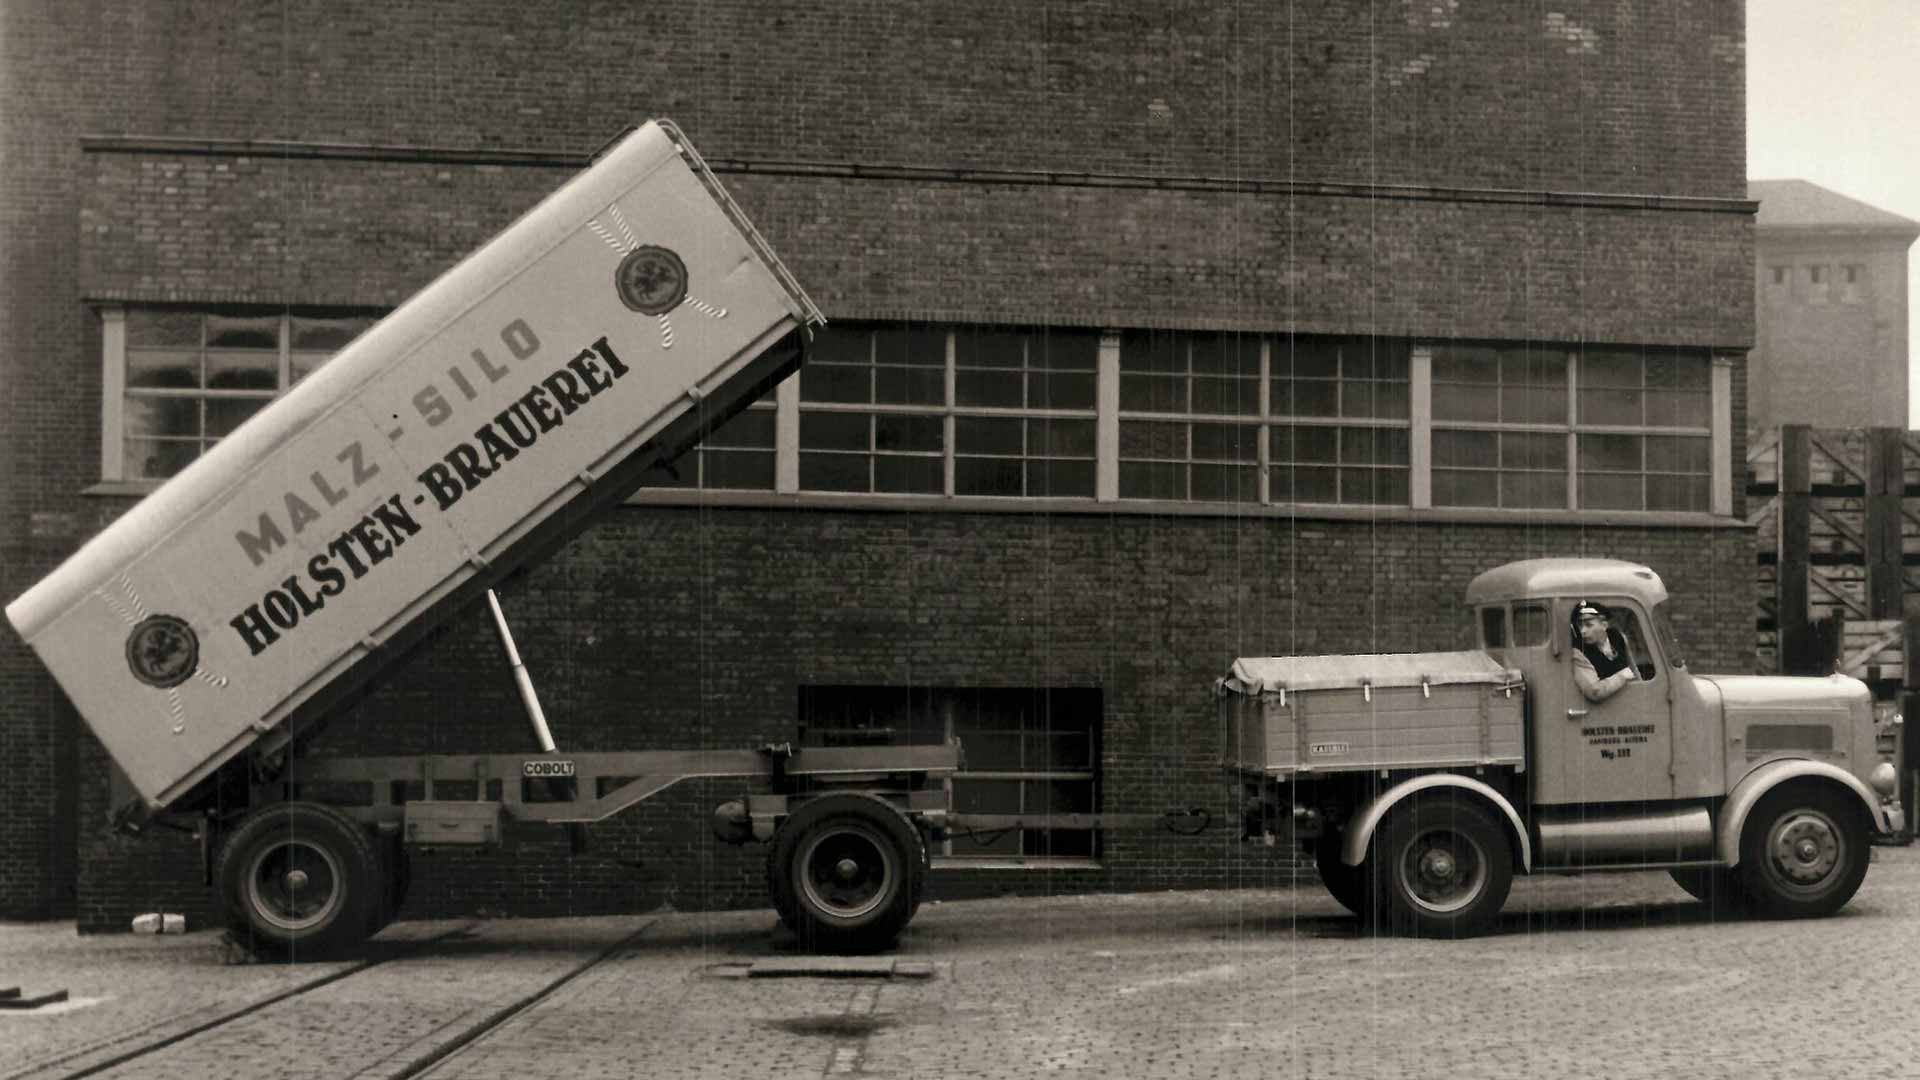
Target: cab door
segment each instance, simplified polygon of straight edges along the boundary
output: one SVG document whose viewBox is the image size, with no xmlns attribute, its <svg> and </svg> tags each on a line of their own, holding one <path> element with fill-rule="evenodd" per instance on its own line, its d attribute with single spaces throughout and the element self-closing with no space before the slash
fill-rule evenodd
<svg viewBox="0 0 1920 1080">
<path fill-rule="evenodd" d="M 1535 687 L 1534 744 L 1536 803 L 1545 804 L 1655 801 L 1673 799 L 1671 673 L 1661 656 L 1646 613 L 1628 598 L 1593 598 L 1609 611 L 1610 626 L 1621 631 L 1639 678 L 1601 702 L 1589 702 L 1575 683 L 1573 659 L 1577 652 L 1577 636 L 1569 624 L 1573 600 L 1556 600 L 1550 605 L 1555 669 L 1543 686 Z"/>
</svg>

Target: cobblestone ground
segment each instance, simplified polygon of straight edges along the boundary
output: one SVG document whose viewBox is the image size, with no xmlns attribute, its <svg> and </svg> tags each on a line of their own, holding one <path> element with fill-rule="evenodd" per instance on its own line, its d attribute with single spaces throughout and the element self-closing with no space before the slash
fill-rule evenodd
<svg viewBox="0 0 1920 1080">
<path fill-rule="evenodd" d="M 792 955 L 766 911 L 492 923 L 336 979 L 105 1076 L 392 1077 L 437 1059 L 422 1075 L 439 1078 L 612 1077 L 1025 1077 L 1029 1076 L 1367 1078 L 1409 1077 L 1804 1078 L 1920 1076 L 1920 982 L 1908 974 L 1920 952 L 1920 848 L 1879 848 L 1865 888 L 1839 917 L 1805 922 L 1716 921 L 1659 874 L 1520 880 L 1498 934 L 1460 943 L 1368 939 L 1317 889 L 929 903 L 893 959 L 932 964 L 934 978 L 736 978 L 748 962 Z M 105 974 L 107 1000 L 53 1016 L 0 1018 L 0 1078 L 19 1072 L 23 1060 L 190 1008 L 225 1008 L 328 973 L 330 967 L 225 967 L 195 956 L 199 939 L 55 939 L 41 927 L 0 927 L 0 966 L 64 951 Z M 427 937 L 450 928 L 405 924 L 388 932 Z M 171 966 L 177 990 L 157 975 Z M 568 972 L 577 976 L 534 999 Z"/>
</svg>

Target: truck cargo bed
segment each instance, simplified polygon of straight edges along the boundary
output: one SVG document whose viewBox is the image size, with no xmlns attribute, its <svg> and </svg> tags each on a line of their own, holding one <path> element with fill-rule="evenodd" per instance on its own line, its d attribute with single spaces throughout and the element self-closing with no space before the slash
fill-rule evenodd
<svg viewBox="0 0 1920 1080">
<path fill-rule="evenodd" d="M 594 164 L 430 285 L 136 506 L 8 608 L 7 617 L 47 666 L 149 808 L 163 808 L 268 732 L 324 714 L 508 570 L 557 546 L 635 488 L 648 467 L 671 459 L 799 365 L 801 334 L 821 317 L 675 129 L 650 122 L 609 148 Z"/>
<path fill-rule="evenodd" d="M 1403 654 L 1343 655 L 1239 659 L 1216 687 L 1231 767 L 1240 772 L 1283 776 L 1381 769 L 1524 764 L 1524 687 L 1520 674 L 1480 651 Z"/>
</svg>

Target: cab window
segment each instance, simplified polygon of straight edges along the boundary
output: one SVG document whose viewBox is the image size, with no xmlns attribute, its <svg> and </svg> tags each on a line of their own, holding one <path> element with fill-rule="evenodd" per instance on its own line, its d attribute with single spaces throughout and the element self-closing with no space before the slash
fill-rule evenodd
<svg viewBox="0 0 1920 1080">
<path fill-rule="evenodd" d="M 1626 644 L 1629 657 L 1642 681 L 1652 680 L 1657 674 L 1657 669 L 1653 659 L 1654 653 L 1649 647 L 1646 629 L 1632 607 L 1608 605 L 1609 626 L 1620 633 Z"/>
<path fill-rule="evenodd" d="M 1534 647 L 1547 645 L 1550 639 L 1552 622 L 1548 605 L 1543 602 L 1523 602 L 1515 604 L 1512 610 L 1512 637 L 1516 647 Z"/>
<path fill-rule="evenodd" d="M 1497 649 L 1506 647 L 1507 643 L 1506 611 L 1504 607 L 1490 606 L 1481 609 L 1481 629 L 1482 647 L 1489 649 Z"/>
</svg>

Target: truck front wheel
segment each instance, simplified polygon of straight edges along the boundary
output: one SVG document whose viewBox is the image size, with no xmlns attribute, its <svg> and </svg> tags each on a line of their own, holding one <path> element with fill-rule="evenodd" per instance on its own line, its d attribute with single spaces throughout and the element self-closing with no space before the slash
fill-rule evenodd
<svg viewBox="0 0 1920 1080">
<path fill-rule="evenodd" d="M 1370 922 L 1375 908 L 1371 876 L 1368 866 L 1364 862 L 1359 866 L 1348 866 L 1341 861 L 1341 844 L 1337 836 L 1323 836 L 1316 842 L 1314 854 L 1316 868 L 1327 891 L 1335 900 L 1365 923 Z"/>
<path fill-rule="evenodd" d="M 871 953 L 892 945 L 913 915 L 916 900 L 924 884 L 922 842 L 913 825 L 888 803 L 864 795 L 823 795 L 800 806 L 777 831 L 768 861 L 769 888 L 776 909 L 807 950 L 834 953 Z"/>
<path fill-rule="evenodd" d="M 1833 913 L 1850 900 L 1864 879 L 1868 862 L 1868 836 L 1861 809 L 1840 792 L 1830 788 L 1802 784 L 1782 787 L 1763 795 L 1748 817 L 1741 834 L 1741 861 L 1738 868 L 1743 892 L 1758 915 L 1777 918 L 1819 917 Z"/>
<path fill-rule="evenodd" d="M 332 956 L 365 940 L 380 914 L 380 861 L 367 831 L 335 809 L 316 803 L 293 802 L 262 807 L 247 815 L 222 847 L 214 868 L 220 903 L 234 941 L 255 954 L 273 959 L 296 960 Z"/>
<path fill-rule="evenodd" d="M 1452 938 L 1474 936 L 1492 927 L 1511 889 L 1513 853 L 1503 830 L 1481 806 L 1457 796 L 1417 800 L 1393 809 L 1375 839 L 1371 860 L 1377 860 L 1386 915 L 1395 930 L 1422 936 Z"/>
</svg>

